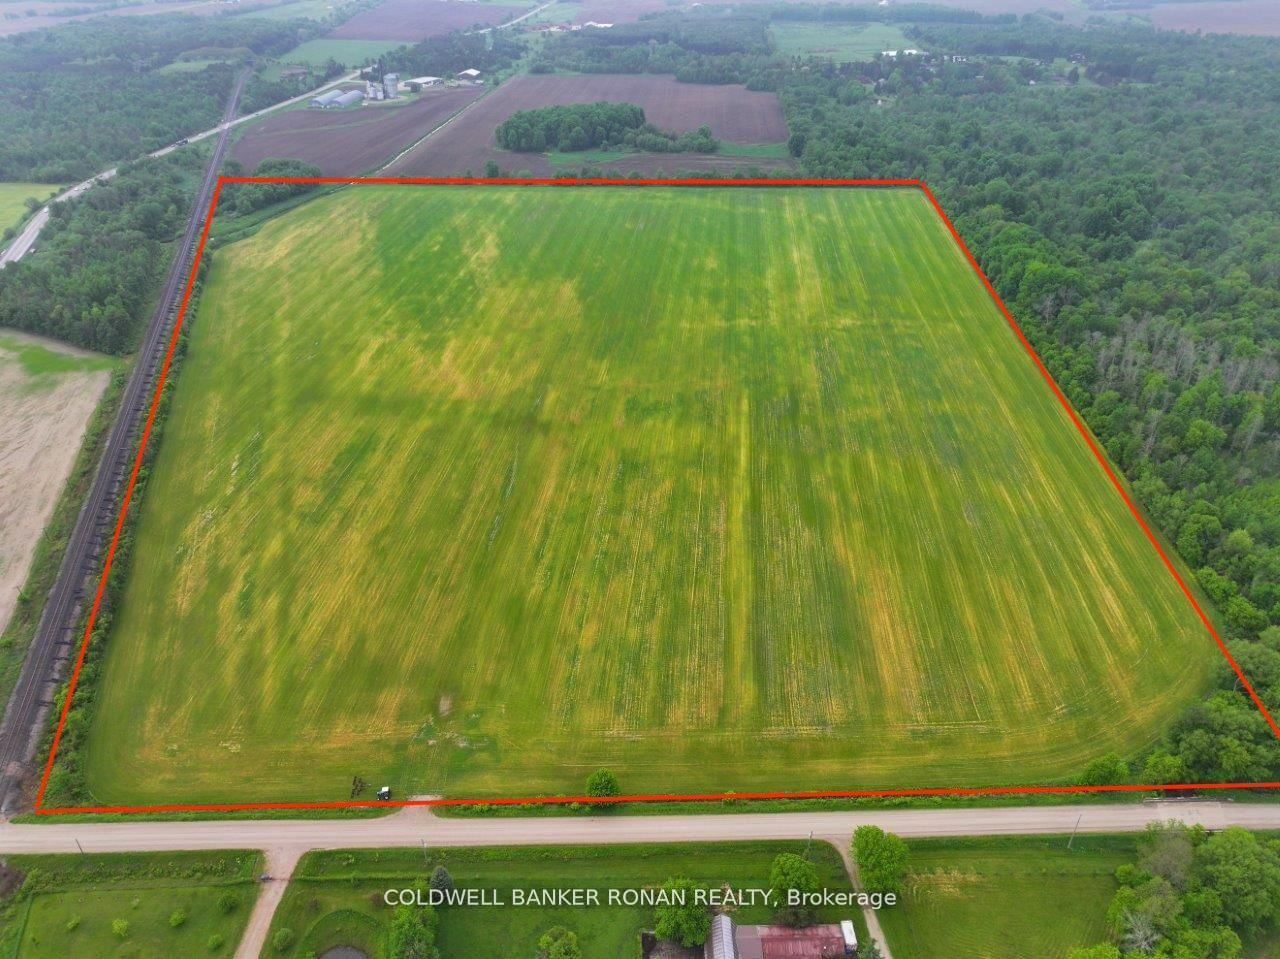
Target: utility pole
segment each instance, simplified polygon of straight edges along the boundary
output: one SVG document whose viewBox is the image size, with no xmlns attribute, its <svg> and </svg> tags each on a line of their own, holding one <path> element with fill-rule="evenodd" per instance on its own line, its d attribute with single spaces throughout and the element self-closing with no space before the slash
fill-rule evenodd
<svg viewBox="0 0 1280 959">
<path fill-rule="evenodd" d="M 1081 813 L 1074 827 L 1068 843 L 1067 849 L 1071 850 L 1073 842 L 1083 817 L 1083 813 Z"/>
</svg>

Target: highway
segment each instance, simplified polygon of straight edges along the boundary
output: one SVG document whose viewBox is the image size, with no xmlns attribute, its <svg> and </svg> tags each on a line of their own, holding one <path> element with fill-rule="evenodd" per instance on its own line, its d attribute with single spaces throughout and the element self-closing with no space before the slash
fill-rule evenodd
<svg viewBox="0 0 1280 959">
<path fill-rule="evenodd" d="M 99 569 L 117 517 L 118 500 L 135 455 L 137 441 L 193 259 L 197 237 L 221 167 L 230 128 L 248 73 L 239 76 L 225 111 L 218 138 L 158 302 L 147 328 L 99 465 L 73 529 L 54 584 L 24 660 L 22 668 L 0 724 L 0 812 L 9 812 L 23 801 L 33 758 L 67 663 L 80 642 L 79 628 L 88 584 Z"/>
<path fill-rule="evenodd" d="M 65 201 L 81 195 L 96 183 L 109 179 L 117 174 L 119 167 L 112 167 L 70 187 L 55 197 L 30 218 L 22 230 L 0 254 L 0 270 L 9 263 L 17 261 L 27 254 L 35 244 L 43 227 L 48 221 L 50 204 Z M 251 122 L 279 109 L 304 101 L 331 87 L 358 77 L 358 70 L 328 82 L 313 90 L 250 114 L 238 117 L 226 117 L 215 127 L 192 135 L 185 140 L 187 144 L 196 143 L 223 133 L 235 127 Z M 166 155 L 186 144 L 174 143 L 144 155 L 149 158 L 158 158 Z"/>
</svg>

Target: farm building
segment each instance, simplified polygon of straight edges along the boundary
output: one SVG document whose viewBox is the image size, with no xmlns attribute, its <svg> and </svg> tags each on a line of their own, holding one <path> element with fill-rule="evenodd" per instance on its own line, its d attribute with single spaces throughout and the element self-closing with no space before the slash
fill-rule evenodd
<svg viewBox="0 0 1280 959">
<path fill-rule="evenodd" d="M 457 79 L 464 81 L 478 81 L 481 75 L 481 71 L 472 68 L 461 71 L 456 74 Z"/>
<path fill-rule="evenodd" d="M 857 937 L 851 921 L 798 928 L 783 926 L 739 926 L 727 915 L 721 914 L 714 917 L 710 934 L 704 947 L 704 959 L 831 959 L 856 955 Z"/>
<path fill-rule="evenodd" d="M 400 79 L 398 74 L 394 73 L 385 73 L 382 83 L 385 99 L 395 99 L 399 94 L 399 89 Z"/>
<path fill-rule="evenodd" d="M 422 77 L 412 78 L 405 82 L 408 84 L 416 84 L 422 87 L 436 86 L 442 82 L 442 77 L 424 76 Z"/>
<path fill-rule="evenodd" d="M 347 90 L 324 107 L 326 109 L 340 109 L 356 105 L 362 102 L 365 96 L 364 92 L 359 90 Z"/>
<path fill-rule="evenodd" d="M 343 95 L 343 91 L 338 89 L 332 89 L 311 99 L 311 106 L 321 108 L 327 108 L 336 100 Z"/>
</svg>

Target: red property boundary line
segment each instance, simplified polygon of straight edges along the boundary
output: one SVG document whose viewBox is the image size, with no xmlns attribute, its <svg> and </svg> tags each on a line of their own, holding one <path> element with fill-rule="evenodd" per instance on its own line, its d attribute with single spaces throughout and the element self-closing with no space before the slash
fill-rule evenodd
<svg viewBox="0 0 1280 959">
<path fill-rule="evenodd" d="M 681 802 L 740 800 L 1093 794 L 1188 790 L 1235 790 L 1280 789 L 1280 782 L 1027 786 L 884 789 L 687 794 L 641 794 L 604 798 L 584 797 L 433 798 L 380 801 L 282 802 L 46 807 L 43 802 L 113 562 L 189 304 L 223 185 L 241 183 L 329 185 L 417 185 L 567 187 L 616 186 L 716 187 L 906 187 L 919 189 L 929 202 L 1129 510 L 1275 736 L 1280 739 L 1280 728 L 1105 456 L 1095 438 L 1063 393 L 926 183 L 915 179 L 740 179 L 570 179 L 351 177 L 221 177 L 216 184 L 162 366 L 49 752 L 35 803 L 37 815 L 318 810 L 378 807 L 560 805 L 576 803 Z"/>
</svg>

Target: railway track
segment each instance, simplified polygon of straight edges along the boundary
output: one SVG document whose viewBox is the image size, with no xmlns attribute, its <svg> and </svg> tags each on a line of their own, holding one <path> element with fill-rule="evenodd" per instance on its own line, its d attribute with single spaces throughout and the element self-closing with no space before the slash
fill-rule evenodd
<svg viewBox="0 0 1280 959">
<path fill-rule="evenodd" d="M 0 725 L 0 813 L 7 816 L 20 809 L 25 799 L 35 753 L 70 658 L 76 653 L 85 603 L 91 596 L 118 514 L 118 508 L 137 448 L 137 444 L 196 251 L 197 242 L 227 146 L 230 128 L 221 129 L 155 310 L 149 322 L 104 451 L 75 524 L 55 580 Z M 248 72 L 241 73 L 229 99 L 221 124 L 233 121 Z"/>
</svg>

